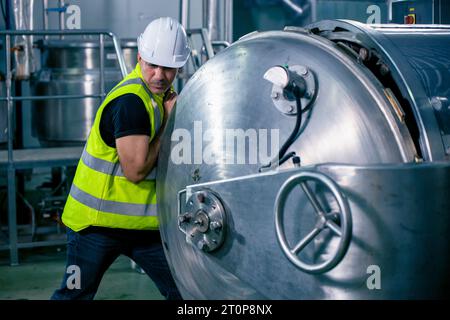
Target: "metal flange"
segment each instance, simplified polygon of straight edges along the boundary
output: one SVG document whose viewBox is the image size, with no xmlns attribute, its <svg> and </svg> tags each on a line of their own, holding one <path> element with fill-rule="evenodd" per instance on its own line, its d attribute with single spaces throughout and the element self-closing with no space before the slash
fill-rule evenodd
<svg viewBox="0 0 450 320">
<path fill-rule="evenodd" d="M 315 78 L 313 72 L 305 66 L 297 65 L 292 65 L 294 66 L 289 66 L 289 70 L 296 73 L 304 79 L 306 84 L 306 91 L 304 95 L 301 99 L 301 103 L 304 108 L 308 107 L 314 98 L 316 93 L 316 87 Z M 277 85 L 273 85 L 271 92 L 271 97 L 274 104 L 277 109 L 284 114 L 291 116 L 297 115 L 297 109 L 296 102 L 294 97 L 286 97 L 285 94 L 284 89 Z"/>
<path fill-rule="evenodd" d="M 302 104 L 303 108 L 307 108 L 314 98 L 316 93 L 316 84 L 313 72 L 305 66 L 297 65 L 289 66 L 289 70 L 295 72 L 305 80 L 306 86 L 306 91 L 304 95 L 301 99 Z M 286 97 L 283 88 L 273 84 L 270 96 L 272 99 L 273 103 L 278 110 L 283 113 L 290 116 L 295 116 L 297 113 L 297 107 L 294 97 Z"/>
<path fill-rule="evenodd" d="M 187 199 L 186 210 L 183 214 L 179 214 L 178 219 L 179 229 L 186 234 L 186 241 L 196 247 L 206 252 L 212 252 L 221 246 L 225 239 L 226 225 L 226 217 L 225 210 L 219 198 L 210 191 L 199 191 L 194 193 Z"/>
</svg>

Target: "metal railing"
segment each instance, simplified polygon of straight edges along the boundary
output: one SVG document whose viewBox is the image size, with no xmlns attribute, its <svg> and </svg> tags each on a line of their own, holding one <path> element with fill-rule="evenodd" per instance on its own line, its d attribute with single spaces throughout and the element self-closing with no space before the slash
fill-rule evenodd
<svg viewBox="0 0 450 320">
<path fill-rule="evenodd" d="M 10 257 L 11 265 L 18 265 L 18 247 L 36 246 L 36 244 L 18 244 L 17 229 L 16 202 L 16 184 L 15 179 L 16 169 L 13 152 L 13 141 L 14 101 L 35 100 L 66 99 L 95 98 L 104 98 L 106 94 L 105 91 L 104 62 L 105 45 L 104 41 L 106 36 L 111 38 L 113 43 L 121 72 L 123 77 L 127 76 L 127 71 L 119 41 L 115 34 L 106 30 L 67 30 L 63 31 L 55 30 L 37 30 L 33 31 L 23 30 L 6 30 L 0 31 L 0 36 L 5 39 L 4 43 L 6 70 L 6 77 L 5 81 L 6 87 L 6 97 L 0 97 L 0 101 L 7 101 L 7 123 L 7 152 L 8 156 L 7 165 L 8 219 Z M 12 83 L 13 75 L 11 53 L 11 37 L 20 36 L 40 36 L 98 36 L 100 52 L 99 56 L 100 68 L 100 93 L 95 95 L 67 95 L 33 96 L 12 96 Z M 47 241 L 41 245 L 48 245 Z"/>
<path fill-rule="evenodd" d="M 191 49 L 193 46 L 192 37 L 196 34 L 200 35 L 202 43 L 202 48 L 203 46 L 206 56 L 207 60 L 211 59 L 214 55 L 214 50 L 208 36 L 207 29 L 203 28 L 198 28 L 196 29 L 190 29 L 186 30 L 187 35 L 190 43 Z M 194 72 L 198 70 L 202 63 L 202 61 L 197 61 L 195 60 L 199 58 L 196 56 L 191 52 L 190 58 L 192 62 L 192 64 L 194 68 Z"/>
</svg>

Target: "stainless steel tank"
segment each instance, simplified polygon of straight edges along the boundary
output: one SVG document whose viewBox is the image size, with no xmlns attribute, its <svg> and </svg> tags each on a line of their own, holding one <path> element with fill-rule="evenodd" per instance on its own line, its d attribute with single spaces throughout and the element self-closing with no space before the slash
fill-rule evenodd
<svg viewBox="0 0 450 320">
<path fill-rule="evenodd" d="M 442 26 L 413 27 L 393 26 L 370 26 L 348 21 L 325 21 L 304 29 L 296 28 L 247 35 L 206 63 L 189 81 L 179 96 L 175 112 L 170 116 L 158 163 L 158 212 L 166 254 L 176 282 L 184 298 L 197 299 L 392 299 L 446 297 L 450 292 L 450 166 L 447 141 L 449 123 L 448 110 L 450 63 L 450 29 Z M 284 156 L 280 160 L 278 150 L 286 146 Z M 414 44 L 415 50 L 406 50 Z"/>
<path fill-rule="evenodd" d="M 42 68 L 33 78 L 31 82 L 32 91 L 34 95 L 94 95 L 100 93 L 100 50 L 98 42 L 86 41 L 51 40 L 42 45 Z M 32 110 L 32 117 L 33 133 L 39 140 L 42 145 L 49 146 L 75 145 L 83 144 L 86 140 L 97 110 L 101 102 L 101 98 L 65 99 L 52 99 L 35 101 Z M 122 79 L 113 45 L 105 44 L 104 75 L 106 93 Z M 136 42 L 127 40 L 122 42 L 124 58 L 129 71 L 135 67 L 137 50 Z"/>
<path fill-rule="evenodd" d="M 135 68 L 137 61 L 137 55 L 138 51 L 137 46 L 137 41 L 134 39 L 123 39 L 121 42 L 122 53 L 124 58 L 127 70 L 130 72 Z M 115 54 L 113 53 L 108 56 L 111 60 L 115 58 Z M 116 68 L 120 68 L 119 67 L 117 60 L 116 61 Z"/>
</svg>

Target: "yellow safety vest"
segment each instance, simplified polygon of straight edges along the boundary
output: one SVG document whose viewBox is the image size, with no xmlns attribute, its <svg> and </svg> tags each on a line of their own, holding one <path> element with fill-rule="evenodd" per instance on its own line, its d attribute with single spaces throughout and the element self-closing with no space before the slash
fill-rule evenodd
<svg viewBox="0 0 450 320">
<path fill-rule="evenodd" d="M 109 92 L 97 112 L 95 120 L 77 168 L 73 183 L 63 212 L 62 219 L 63 223 L 74 231 L 79 231 L 90 226 L 99 226 L 115 228 L 157 230 L 159 226 L 157 215 L 156 184 L 156 171 L 154 170 L 142 181 L 136 184 L 132 183 L 124 175 L 118 157 L 117 149 L 109 146 L 103 141 L 100 132 L 100 121 L 103 110 L 111 101 L 120 96 L 131 93 L 139 96 L 144 103 L 150 118 L 151 129 L 150 142 L 155 137 L 162 123 L 164 110 L 162 104 L 163 96 L 152 94 L 145 83 L 138 63 L 135 69 Z"/>
</svg>

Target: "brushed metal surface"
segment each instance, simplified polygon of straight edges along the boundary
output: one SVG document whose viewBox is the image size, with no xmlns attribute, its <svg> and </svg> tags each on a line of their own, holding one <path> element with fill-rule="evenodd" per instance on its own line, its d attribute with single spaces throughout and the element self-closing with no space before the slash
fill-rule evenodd
<svg viewBox="0 0 450 320">
<path fill-rule="evenodd" d="M 228 216 L 227 237 L 223 246 L 212 253 L 206 253 L 190 245 L 185 245 L 180 253 L 178 247 L 185 239 L 178 239 L 179 243 L 169 242 L 169 254 L 176 279 L 184 297 L 200 299 L 245 299 L 250 297 L 244 294 L 252 289 L 261 297 L 273 299 L 427 299 L 446 298 L 450 292 L 450 232 L 450 203 L 447 198 L 450 191 L 450 166 L 447 162 L 435 165 L 425 164 L 391 164 L 362 166 L 326 164 L 219 181 L 188 187 L 188 193 L 207 189 L 218 195 L 226 208 Z M 282 184 L 290 177 L 300 172 L 315 172 L 325 174 L 336 182 L 349 203 L 353 224 L 350 245 L 341 262 L 330 271 L 320 274 L 305 273 L 288 260 L 277 241 L 274 213 L 275 197 Z M 293 245 L 313 229 L 316 214 L 300 187 L 292 191 L 286 203 L 285 226 L 286 237 Z M 340 240 L 328 231 L 323 232 L 310 244 L 302 259 L 309 259 L 312 263 L 334 255 Z M 370 289 L 373 265 L 380 269 L 380 289 Z M 327 199 L 327 192 L 310 184 L 319 199 Z M 239 287 L 228 278 L 232 276 L 239 279 Z M 171 236 L 167 225 L 164 231 Z"/>
<path fill-rule="evenodd" d="M 312 276 L 302 277 L 301 286 L 295 277 L 299 275 L 277 246 L 274 229 L 268 230 L 273 222 L 273 201 L 278 189 L 276 176 L 266 175 L 255 184 L 253 179 L 237 182 L 222 196 L 226 197 L 225 210 L 231 210 L 229 229 L 231 233 L 219 251 L 209 256 L 186 243 L 185 236 L 177 227 L 177 193 L 190 185 L 227 180 L 255 174 L 259 177 L 258 170 L 267 161 L 264 148 L 257 148 L 258 162 L 241 164 L 236 161 L 235 148 L 224 149 L 224 131 L 228 129 L 258 132 L 278 130 L 279 146 L 287 139 L 295 125 L 295 118 L 280 113 L 274 105 L 270 96 L 271 84 L 263 79 L 265 71 L 276 65 L 304 65 L 315 74 L 317 95 L 311 110 L 304 114 L 302 133 L 287 151 L 295 151 L 300 157 L 304 166 L 333 162 L 356 165 L 395 164 L 412 162 L 416 154 L 413 142 L 405 124 L 399 121 L 392 106 L 384 93 L 384 88 L 372 73 L 342 51 L 337 45 L 323 38 L 302 32 L 284 31 L 249 34 L 207 62 L 189 81 L 179 96 L 175 112 L 170 117 L 159 157 L 157 192 L 161 234 L 166 246 L 166 253 L 176 281 L 184 298 L 210 299 L 235 298 L 245 299 L 264 298 L 344 298 L 346 290 L 335 291 L 322 286 L 313 295 L 310 290 L 318 288 Z M 180 138 L 171 134 L 187 133 L 190 156 L 188 163 L 174 163 L 174 152 L 180 144 Z M 218 161 L 214 163 L 204 161 L 202 150 Z M 252 151 L 248 142 L 245 146 L 248 161 Z M 288 161 L 280 169 L 294 168 L 292 162 Z M 249 227 L 241 230 L 236 229 L 238 222 Z M 352 277 L 346 274 L 350 286 L 355 285 Z M 295 207 L 305 206 L 305 201 L 300 199 Z M 349 296 L 364 297 L 365 293 L 356 293 Z M 223 260 L 230 253 L 233 259 Z M 228 163 L 224 159 L 235 159 Z"/>
<path fill-rule="evenodd" d="M 428 161 L 450 161 L 450 133 L 448 129 L 450 121 L 447 112 L 441 112 L 433 109 L 431 101 L 436 97 L 450 99 L 450 88 L 448 84 L 450 80 L 450 25 L 367 25 L 359 22 L 346 20 L 330 20 L 314 23 L 306 28 L 313 30 L 319 30 L 325 37 L 332 38 L 336 41 L 343 38 L 350 42 L 358 43 L 378 54 L 386 65 L 400 91 L 398 98 L 406 108 L 412 109 L 412 115 L 419 132 L 418 143 L 423 158 Z"/>
</svg>

